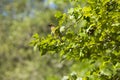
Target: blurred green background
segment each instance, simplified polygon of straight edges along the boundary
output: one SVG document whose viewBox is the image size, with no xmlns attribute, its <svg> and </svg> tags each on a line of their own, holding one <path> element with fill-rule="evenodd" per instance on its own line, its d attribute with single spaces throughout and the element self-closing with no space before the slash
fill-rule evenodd
<svg viewBox="0 0 120 80">
<path fill-rule="evenodd" d="M 72 63 L 70 62 L 61 62 L 57 59 L 59 58 L 58 55 L 46 55 L 41 57 L 38 51 L 34 51 L 32 47 L 29 46 L 29 43 L 33 34 L 37 33 L 41 36 L 45 36 L 50 33 L 50 31 L 49 27 L 46 26 L 50 23 L 58 24 L 57 23 L 57 21 L 54 16 L 57 11 L 66 12 L 66 11 L 70 6 L 70 2 L 69 4 L 68 0 L 43 0 L 0 0 L 0 80 L 59 80 L 71 70 L 67 67 L 72 65 Z"/>
</svg>

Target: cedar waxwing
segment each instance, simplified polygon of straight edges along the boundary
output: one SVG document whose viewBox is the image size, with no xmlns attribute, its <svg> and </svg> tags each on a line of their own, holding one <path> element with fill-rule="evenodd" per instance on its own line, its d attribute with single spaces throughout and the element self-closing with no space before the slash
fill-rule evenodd
<svg viewBox="0 0 120 80">
<path fill-rule="evenodd" d="M 54 25 L 52 24 L 47 25 L 50 27 L 51 31 L 51 35 L 55 36 L 53 35 L 55 35 L 55 31 L 56 29 Z"/>
<path fill-rule="evenodd" d="M 60 39 L 60 41 L 64 41 L 61 39 L 62 35 L 61 33 L 65 31 L 65 26 L 63 26 L 60 28 L 55 27 L 53 24 L 49 24 L 48 26 L 50 27 L 51 31 L 51 35 L 56 38 Z"/>
</svg>

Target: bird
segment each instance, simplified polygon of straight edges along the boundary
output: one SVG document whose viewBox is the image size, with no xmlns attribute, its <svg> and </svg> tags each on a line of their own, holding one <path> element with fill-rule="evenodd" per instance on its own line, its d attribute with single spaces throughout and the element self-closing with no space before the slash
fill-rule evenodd
<svg viewBox="0 0 120 80">
<path fill-rule="evenodd" d="M 62 35 L 61 32 L 64 30 L 59 28 L 60 27 L 55 27 L 55 25 L 51 24 L 47 25 L 49 26 L 51 30 L 51 34 L 55 39 L 59 39 L 62 43 L 64 41 L 61 39 Z M 63 28 L 63 27 L 62 26 L 62 28 Z"/>
<path fill-rule="evenodd" d="M 50 27 L 52 37 L 53 36 L 55 36 L 55 32 L 56 30 L 55 25 L 51 24 L 48 24 L 49 28 Z"/>
</svg>

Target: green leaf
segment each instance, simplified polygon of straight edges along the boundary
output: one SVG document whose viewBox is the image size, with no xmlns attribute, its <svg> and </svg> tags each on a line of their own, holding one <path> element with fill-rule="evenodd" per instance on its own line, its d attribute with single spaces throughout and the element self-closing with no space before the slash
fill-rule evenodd
<svg viewBox="0 0 120 80">
<path fill-rule="evenodd" d="M 61 18 L 62 17 L 62 13 L 59 11 L 57 11 L 55 15 L 56 18 Z"/>
<path fill-rule="evenodd" d="M 36 32 L 33 36 L 33 38 L 38 39 L 39 38 L 39 34 L 37 33 Z"/>
</svg>

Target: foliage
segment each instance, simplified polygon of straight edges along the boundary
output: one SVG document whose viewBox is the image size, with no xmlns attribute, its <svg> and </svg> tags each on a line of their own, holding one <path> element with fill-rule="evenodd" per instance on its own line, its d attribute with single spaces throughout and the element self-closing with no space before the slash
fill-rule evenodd
<svg viewBox="0 0 120 80">
<path fill-rule="evenodd" d="M 63 14 L 59 12 L 55 15 L 58 20 L 58 24 L 54 35 L 49 35 L 46 37 L 42 37 L 36 34 L 34 36 L 33 35 L 34 39 L 31 43 L 33 45 L 38 48 L 41 54 L 42 55 L 50 53 L 51 54 L 58 53 L 61 58 L 61 60 L 68 59 L 78 61 L 79 63 L 80 64 L 76 66 L 79 68 L 77 72 L 78 72 L 79 77 L 84 80 L 113 80 L 120 79 L 120 30 L 120 1 L 118 0 L 87 0 L 84 5 L 80 6 L 81 5 L 77 4 L 81 2 L 77 0 L 73 0 L 75 1 L 71 1 L 73 7 L 69 9 L 67 13 L 63 13 Z M 60 30 L 63 26 L 66 27 L 62 31 Z M 77 80 L 76 77 L 78 76 L 74 75 L 77 76 L 73 79 L 69 79 L 72 80 Z"/>
</svg>

